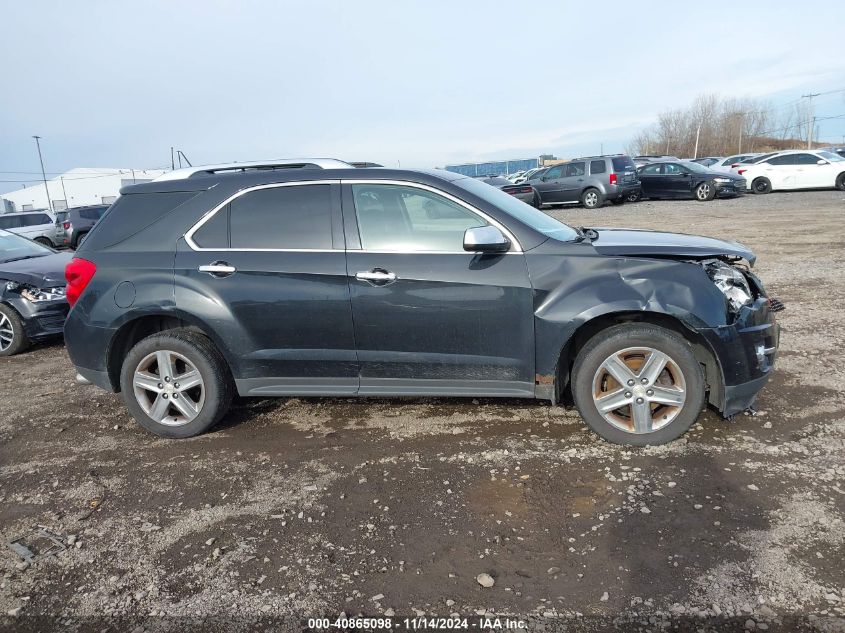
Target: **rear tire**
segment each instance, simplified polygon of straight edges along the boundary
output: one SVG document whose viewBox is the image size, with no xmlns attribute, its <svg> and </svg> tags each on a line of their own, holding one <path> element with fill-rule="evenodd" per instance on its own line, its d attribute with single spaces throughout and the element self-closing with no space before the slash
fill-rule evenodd
<svg viewBox="0 0 845 633">
<path fill-rule="evenodd" d="M 586 424 L 599 435 L 610 442 L 639 446 L 665 444 L 683 435 L 697 419 L 704 405 L 705 385 L 703 372 L 688 342 L 671 330 L 648 324 L 621 324 L 601 331 L 591 339 L 578 354 L 572 372 L 572 391 L 576 405 Z M 617 403 L 608 396 L 619 398 L 620 406 L 603 412 L 599 410 L 603 400 L 605 407 Z M 674 399 L 678 404 L 667 405 L 659 401 L 668 397 Z M 608 366 L 621 377 L 619 382 L 609 374 Z M 656 374 L 649 374 L 649 366 L 656 368 Z M 657 364 L 650 365 L 652 357 Z M 618 366 L 613 359 L 621 362 Z"/>
<path fill-rule="evenodd" d="M 591 188 L 583 191 L 581 198 L 581 203 L 584 208 L 591 209 L 595 209 L 600 207 L 604 201 L 603 195 L 597 189 Z"/>
<path fill-rule="evenodd" d="M 47 238 L 43 237 L 39 237 L 34 239 L 34 241 L 40 244 L 48 247 L 53 248 L 53 243 Z"/>
<path fill-rule="evenodd" d="M 536 209 L 540 209 L 542 205 L 542 202 L 540 196 L 536 192 L 532 201 L 532 207 L 533 205 Z"/>
<path fill-rule="evenodd" d="M 87 232 L 80 234 L 76 240 L 75 247 L 73 248 L 79 248 L 87 238 L 88 232 Z"/>
<path fill-rule="evenodd" d="M 31 343 L 25 329 L 22 321 L 16 310 L 4 304 L 0 304 L 0 357 L 10 356 L 21 353 L 30 347 Z"/>
<path fill-rule="evenodd" d="M 708 180 L 697 185 L 694 191 L 694 199 L 701 202 L 711 201 L 715 198 L 716 192 L 715 186 Z"/>
<path fill-rule="evenodd" d="M 751 187 L 751 191 L 756 194 L 767 194 L 772 191 L 772 187 L 771 183 L 769 179 L 764 177 L 758 177 L 752 182 Z"/>
<path fill-rule="evenodd" d="M 159 436 L 171 438 L 186 438 L 199 435 L 219 422 L 229 410 L 235 390 L 228 366 L 222 355 L 206 336 L 185 330 L 172 330 L 148 336 L 132 348 L 123 363 L 120 382 L 123 399 L 131 414 L 142 427 Z"/>
<path fill-rule="evenodd" d="M 844 173 L 839 174 L 835 182 L 835 187 L 841 191 L 845 191 L 845 171 Z"/>
</svg>

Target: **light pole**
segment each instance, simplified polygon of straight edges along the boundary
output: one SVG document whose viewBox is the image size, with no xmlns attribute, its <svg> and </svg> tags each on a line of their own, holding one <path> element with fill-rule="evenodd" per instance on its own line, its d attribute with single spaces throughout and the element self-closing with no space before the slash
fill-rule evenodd
<svg viewBox="0 0 845 633">
<path fill-rule="evenodd" d="M 697 129 L 695 145 L 694 154 L 694 159 L 696 159 L 699 145 L 699 141 L 701 128 L 701 123 L 699 123 Z"/>
<path fill-rule="evenodd" d="M 807 110 L 808 114 L 808 133 L 807 150 L 812 149 L 813 130 L 815 121 L 812 108 L 812 99 L 820 95 L 820 93 L 808 93 L 800 97 L 808 99 L 808 106 Z"/>
<path fill-rule="evenodd" d="M 40 148 L 40 139 L 41 137 L 37 135 L 33 135 L 33 137 L 36 141 L 40 164 L 41 165 L 42 177 L 44 184 L 48 202 L 48 207 L 50 212 L 53 213 L 53 208 L 52 203 L 50 197 L 43 161 L 42 154 Z"/>
</svg>

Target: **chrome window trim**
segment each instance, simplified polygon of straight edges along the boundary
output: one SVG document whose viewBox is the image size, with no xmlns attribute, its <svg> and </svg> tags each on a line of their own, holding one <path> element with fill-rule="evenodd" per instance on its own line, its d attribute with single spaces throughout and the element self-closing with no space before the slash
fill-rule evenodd
<svg viewBox="0 0 845 633">
<path fill-rule="evenodd" d="M 441 196 L 465 208 L 472 213 L 479 216 L 487 222 L 500 230 L 511 241 L 511 250 L 500 254 L 523 253 L 520 243 L 509 229 L 487 214 L 477 208 L 449 193 L 437 188 L 419 183 L 407 181 L 395 180 L 367 179 L 342 179 L 340 183 L 349 185 L 362 184 L 400 186 L 405 186 L 424 190 Z M 426 251 L 402 250 L 395 252 L 410 253 L 448 253 L 448 251 Z M 347 249 L 353 252 L 393 252 L 395 251 L 371 251 L 352 249 Z"/>
<path fill-rule="evenodd" d="M 190 249 L 197 252 L 299 252 L 322 253 L 338 252 L 390 254 L 477 254 L 481 251 L 452 251 L 392 250 L 380 249 L 376 250 L 358 249 L 278 249 L 256 248 L 212 248 L 199 246 L 193 239 L 194 234 L 220 210 L 237 198 L 253 191 L 281 187 L 309 185 L 356 184 L 379 184 L 395 186 L 405 186 L 425 190 L 443 197 L 465 208 L 490 224 L 500 229 L 511 242 L 511 250 L 497 255 L 523 254 L 521 245 L 512 232 L 499 222 L 482 211 L 458 198 L 446 192 L 431 186 L 409 181 L 372 179 L 326 179 L 263 184 L 245 188 L 237 191 L 207 212 L 185 233 L 184 238 Z"/>
<path fill-rule="evenodd" d="M 339 184 L 340 180 L 332 179 L 320 180 L 299 181 L 258 185 L 241 189 L 230 196 L 202 216 L 198 222 L 192 226 L 184 236 L 186 242 L 193 251 L 202 252 L 313 252 L 317 253 L 324 252 L 343 252 L 344 249 L 277 249 L 255 248 L 211 248 L 199 246 L 193 239 L 194 234 L 219 211 L 234 200 L 248 193 L 259 190 L 292 186 L 311 185 L 326 185 Z"/>
</svg>

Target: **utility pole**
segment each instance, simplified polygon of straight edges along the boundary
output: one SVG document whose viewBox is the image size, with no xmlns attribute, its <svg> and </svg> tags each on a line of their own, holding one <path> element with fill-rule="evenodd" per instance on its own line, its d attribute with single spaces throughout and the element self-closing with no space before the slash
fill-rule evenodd
<svg viewBox="0 0 845 633">
<path fill-rule="evenodd" d="M 63 176 L 60 178 L 63 194 L 65 198 L 66 208 L 70 208 L 70 205 L 68 197 L 65 188 Z"/>
<path fill-rule="evenodd" d="M 697 129 L 695 145 L 694 154 L 694 159 L 696 159 L 699 145 L 699 141 L 701 128 L 701 124 L 700 122 L 697 128 Z"/>
<path fill-rule="evenodd" d="M 44 167 L 42 155 L 40 148 L 40 139 L 41 137 L 37 135 L 33 135 L 33 137 L 36 141 L 41 169 L 42 173 L 42 177 L 44 184 L 48 202 L 48 207 L 50 212 L 53 213 L 53 208 L 50 196 L 45 172 Z"/>
<path fill-rule="evenodd" d="M 175 147 L 171 146 L 171 169 L 175 171 L 175 161 L 174 148 Z"/>
<path fill-rule="evenodd" d="M 812 144 L 814 121 L 814 114 L 812 108 L 812 99 L 815 97 L 820 95 L 820 93 L 810 93 L 802 95 L 801 94 L 801 98 L 808 98 L 808 134 L 807 149 L 812 149 Z"/>
</svg>

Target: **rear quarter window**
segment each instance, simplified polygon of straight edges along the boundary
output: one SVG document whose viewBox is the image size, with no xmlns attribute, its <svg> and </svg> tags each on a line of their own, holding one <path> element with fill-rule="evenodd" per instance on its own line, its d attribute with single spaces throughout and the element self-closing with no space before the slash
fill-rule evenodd
<svg viewBox="0 0 845 633">
<path fill-rule="evenodd" d="M 94 250 L 107 248 L 123 241 L 139 232 L 163 217 L 185 202 L 197 195 L 199 192 L 167 192 L 163 193 L 147 193 L 127 194 L 120 196 L 91 232 L 80 250 Z"/>
</svg>

